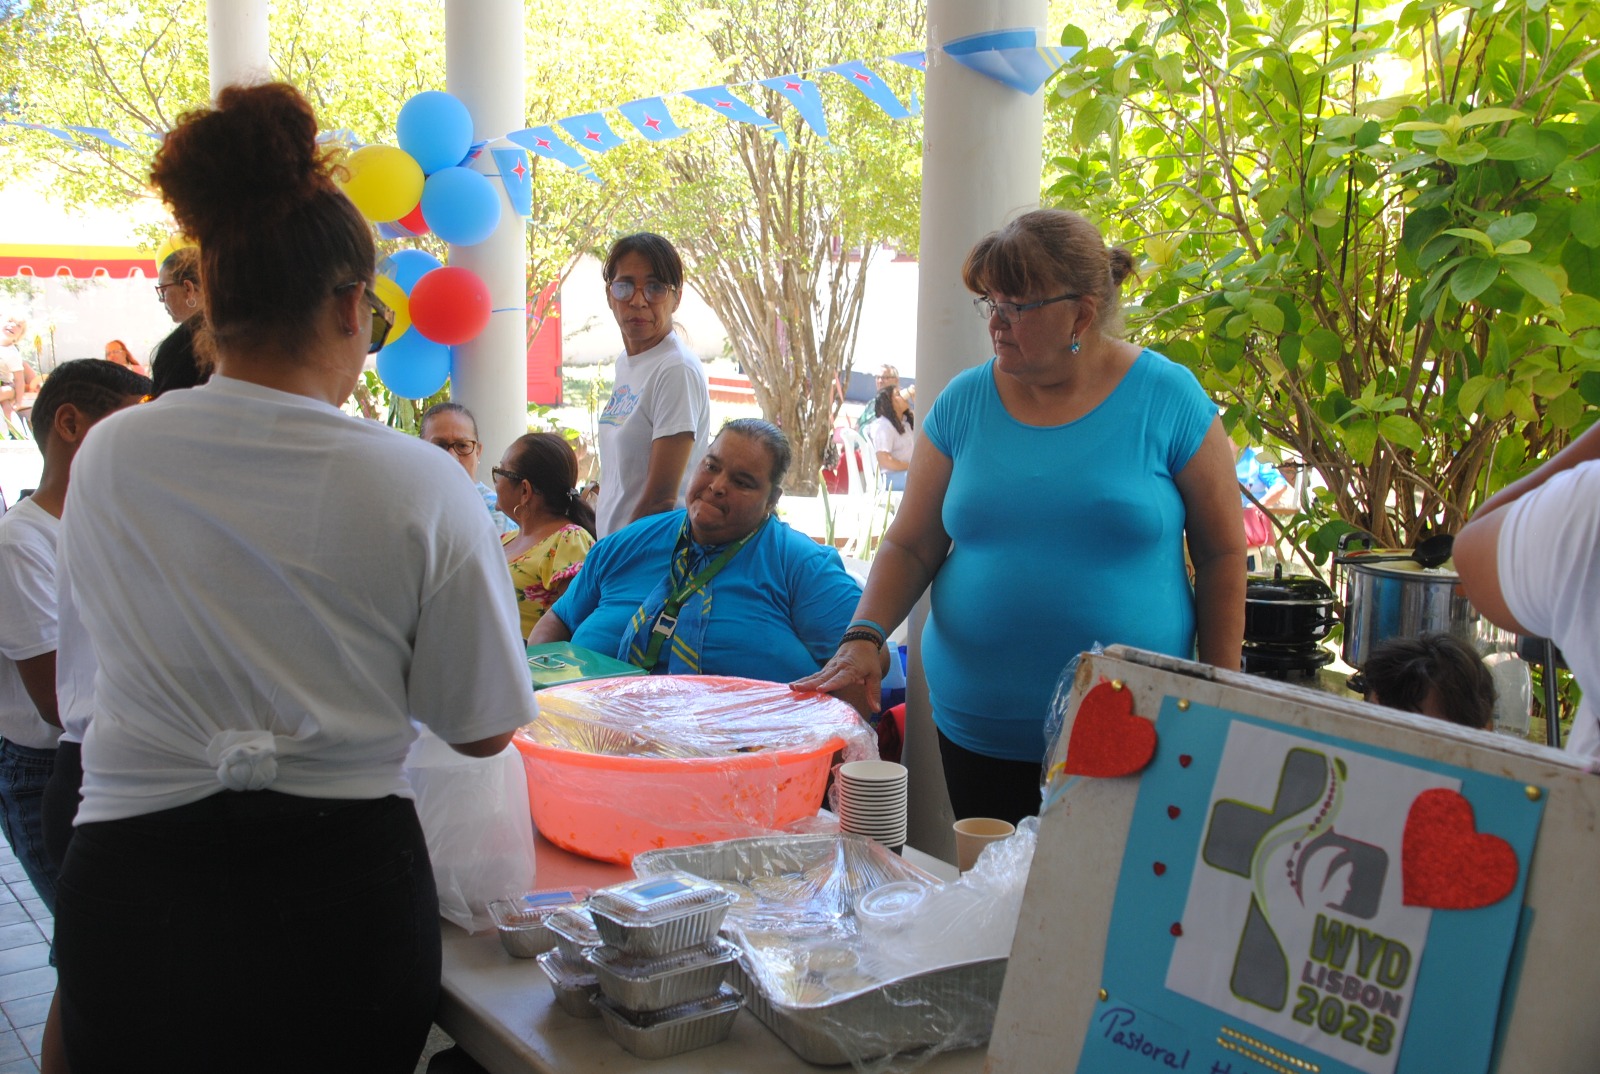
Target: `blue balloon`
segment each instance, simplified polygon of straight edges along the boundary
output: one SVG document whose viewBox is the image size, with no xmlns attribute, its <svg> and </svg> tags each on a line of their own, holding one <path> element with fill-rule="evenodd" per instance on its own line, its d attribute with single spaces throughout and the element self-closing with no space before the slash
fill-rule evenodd
<svg viewBox="0 0 1600 1074">
<path fill-rule="evenodd" d="M 422 212 L 435 234 L 449 244 L 467 246 L 481 242 L 493 233 L 500 220 L 501 204 L 493 184 L 483 175 L 466 167 L 449 167 L 434 173 L 426 179 L 421 200 Z"/>
<path fill-rule="evenodd" d="M 428 251 L 408 247 L 388 255 L 379 264 L 377 273 L 388 276 L 409 296 L 417 281 L 426 273 L 442 266 L 441 262 Z"/>
<path fill-rule="evenodd" d="M 401 108 L 397 122 L 397 136 L 400 147 L 413 157 L 426 175 L 460 164 L 472 143 L 473 126 L 470 113 L 464 104 L 452 95 L 439 91 L 426 91 L 413 96 Z"/>
<path fill-rule="evenodd" d="M 413 328 L 382 348 L 377 357 L 376 367 L 379 377 L 394 395 L 409 399 L 423 399 L 437 392 L 443 387 L 451 372 L 451 347 L 427 339 Z"/>
</svg>

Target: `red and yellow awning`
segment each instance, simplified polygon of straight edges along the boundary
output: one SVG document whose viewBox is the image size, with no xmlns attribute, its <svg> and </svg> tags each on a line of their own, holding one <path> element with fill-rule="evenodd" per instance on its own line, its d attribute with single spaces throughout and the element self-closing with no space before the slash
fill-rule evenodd
<svg viewBox="0 0 1600 1074">
<path fill-rule="evenodd" d="M 121 279 L 137 274 L 153 279 L 158 274 L 154 260 L 148 251 L 138 247 L 45 244 L 0 244 L 0 277 L 30 276 L 35 277 L 71 277 L 83 279 L 102 277 Z"/>
</svg>

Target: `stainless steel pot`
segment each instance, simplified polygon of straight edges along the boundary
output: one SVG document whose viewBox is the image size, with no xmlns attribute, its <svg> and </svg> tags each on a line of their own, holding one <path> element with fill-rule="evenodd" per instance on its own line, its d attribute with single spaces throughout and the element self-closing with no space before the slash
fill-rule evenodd
<svg viewBox="0 0 1600 1074">
<path fill-rule="evenodd" d="M 1482 630 L 1480 617 L 1465 595 L 1451 561 L 1429 569 L 1407 559 L 1362 563 L 1360 554 L 1346 555 L 1343 540 L 1337 561 L 1345 573 L 1344 593 L 1345 619 L 1342 654 L 1346 663 L 1360 669 L 1376 644 L 1393 637 L 1411 637 L 1434 632 L 1451 634 L 1478 649 Z"/>
</svg>

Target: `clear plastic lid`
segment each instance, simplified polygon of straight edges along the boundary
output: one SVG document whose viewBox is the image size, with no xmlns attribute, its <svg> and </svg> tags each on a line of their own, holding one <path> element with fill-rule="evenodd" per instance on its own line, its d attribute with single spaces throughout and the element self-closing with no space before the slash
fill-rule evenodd
<svg viewBox="0 0 1600 1074">
<path fill-rule="evenodd" d="M 573 989 L 598 987 L 598 980 L 587 964 L 574 964 L 559 951 L 553 950 L 537 956 L 537 961 L 541 969 L 552 982 L 560 988 Z"/>
<path fill-rule="evenodd" d="M 555 910 L 550 916 L 546 923 L 550 931 L 576 946 L 585 947 L 597 947 L 603 942 L 595 926 L 591 915 L 585 906 L 563 906 Z"/>
<path fill-rule="evenodd" d="M 707 910 L 724 907 L 735 901 L 735 896 L 720 886 L 685 872 L 676 871 L 637 879 L 602 889 L 591 896 L 589 902 L 591 908 L 626 926 L 649 926 Z"/>
<path fill-rule="evenodd" d="M 515 928 L 547 925 L 552 917 L 561 910 L 575 907 L 589 898 L 593 891 L 586 887 L 532 890 L 517 896 L 492 902 L 490 908 L 497 925 L 502 928 Z"/>
<path fill-rule="evenodd" d="M 705 944 L 662 956 L 651 957 L 632 954 L 607 946 L 597 947 L 587 953 L 589 961 L 604 968 L 613 975 L 637 983 L 646 983 L 689 970 L 730 963 L 736 957 L 738 949 L 730 944 L 715 939 Z"/>
</svg>

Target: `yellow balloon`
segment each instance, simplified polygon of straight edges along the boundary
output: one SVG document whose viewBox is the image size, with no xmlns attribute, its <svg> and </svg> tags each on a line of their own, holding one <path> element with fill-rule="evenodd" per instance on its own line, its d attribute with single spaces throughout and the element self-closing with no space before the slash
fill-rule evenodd
<svg viewBox="0 0 1600 1074">
<path fill-rule="evenodd" d="M 421 168 L 409 154 L 395 147 L 370 144 L 357 150 L 344 159 L 343 165 L 349 174 L 341 185 L 344 192 L 368 220 L 376 223 L 397 221 L 419 203 L 425 179 Z"/>
<path fill-rule="evenodd" d="M 173 234 L 164 238 L 158 247 L 154 258 L 154 262 L 158 270 L 168 257 L 177 250 L 196 245 L 182 234 Z"/>
<path fill-rule="evenodd" d="M 409 311 L 409 298 L 398 284 L 392 278 L 379 274 L 374 281 L 374 290 L 380 300 L 394 312 L 394 322 L 388 334 L 388 342 L 392 342 L 405 332 L 411 325 L 411 319 Z"/>
</svg>

